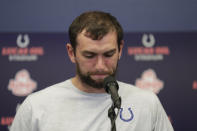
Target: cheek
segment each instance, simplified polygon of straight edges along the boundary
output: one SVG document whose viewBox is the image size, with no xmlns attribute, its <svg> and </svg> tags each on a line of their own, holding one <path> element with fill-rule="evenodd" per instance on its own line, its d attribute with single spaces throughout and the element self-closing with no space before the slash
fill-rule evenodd
<svg viewBox="0 0 197 131">
<path fill-rule="evenodd" d="M 109 68 L 116 68 L 118 59 L 116 58 L 111 58 L 113 59 L 109 59 L 105 60 L 105 65 Z"/>
<path fill-rule="evenodd" d="M 90 71 L 94 69 L 94 61 L 90 60 L 80 60 L 79 63 L 80 68 L 84 71 L 86 71 L 84 72 Z"/>
</svg>

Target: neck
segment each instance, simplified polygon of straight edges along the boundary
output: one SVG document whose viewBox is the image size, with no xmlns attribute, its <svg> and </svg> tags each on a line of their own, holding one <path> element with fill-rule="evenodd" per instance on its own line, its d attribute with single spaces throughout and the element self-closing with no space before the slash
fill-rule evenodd
<svg viewBox="0 0 197 131">
<path fill-rule="evenodd" d="M 80 90 L 84 92 L 91 93 L 105 93 L 105 92 L 104 88 L 98 89 L 90 86 L 82 82 L 80 78 L 78 78 L 80 77 L 76 75 L 76 76 L 71 79 L 73 80 L 71 80 L 74 86 Z"/>
</svg>

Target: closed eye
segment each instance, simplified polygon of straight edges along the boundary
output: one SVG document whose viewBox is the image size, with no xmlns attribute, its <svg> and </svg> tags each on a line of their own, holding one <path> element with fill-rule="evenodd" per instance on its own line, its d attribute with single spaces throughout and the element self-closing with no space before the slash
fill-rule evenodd
<svg viewBox="0 0 197 131">
<path fill-rule="evenodd" d="M 104 54 L 105 57 L 111 57 L 116 53 L 116 49 L 112 49 L 114 50 L 111 50 L 105 53 Z"/>
<path fill-rule="evenodd" d="M 96 57 L 96 54 L 92 52 L 86 51 L 84 53 L 83 51 L 83 56 L 89 59 L 94 57 L 95 55 Z"/>
</svg>

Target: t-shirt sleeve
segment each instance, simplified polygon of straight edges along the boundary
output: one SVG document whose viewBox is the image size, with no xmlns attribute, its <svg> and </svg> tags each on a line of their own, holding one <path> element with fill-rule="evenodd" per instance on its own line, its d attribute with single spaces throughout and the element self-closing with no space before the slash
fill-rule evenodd
<svg viewBox="0 0 197 131">
<path fill-rule="evenodd" d="M 155 96 L 155 120 L 154 125 L 155 123 L 154 127 L 154 131 L 174 131 L 174 130 L 168 117 L 160 101 L 156 95 Z"/>
<path fill-rule="evenodd" d="M 36 128 L 33 122 L 32 121 L 32 110 L 31 105 L 29 101 L 29 100 L 28 96 L 21 105 L 16 113 L 14 120 L 11 126 L 10 131 L 39 131 L 34 129 Z"/>
</svg>

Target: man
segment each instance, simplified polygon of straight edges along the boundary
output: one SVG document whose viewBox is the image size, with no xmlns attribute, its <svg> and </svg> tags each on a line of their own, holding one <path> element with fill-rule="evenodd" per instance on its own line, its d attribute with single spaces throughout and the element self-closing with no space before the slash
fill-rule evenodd
<svg viewBox="0 0 197 131">
<path fill-rule="evenodd" d="M 76 68 L 77 72 L 75 77 L 58 84 L 54 85 L 36 93 L 34 93 L 27 97 L 17 112 L 10 131 L 110 131 L 111 127 L 110 119 L 108 117 L 108 109 L 112 106 L 112 101 L 110 95 L 106 93 L 103 87 L 103 80 L 108 76 L 115 76 L 116 71 L 119 59 L 120 59 L 124 42 L 123 39 L 123 32 L 119 23 L 116 18 L 105 12 L 94 11 L 86 12 L 77 17 L 69 27 L 69 31 L 70 43 L 66 45 L 69 57 L 72 62 L 76 64 Z M 118 82 L 119 86 L 119 95 L 121 96 L 122 102 L 120 113 L 116 120 L 116 127 L 117 131 L 174 131 L 163 108 L 158 99 L 153 93 L 143 90 L 122 82 Z"/>
</svg>

